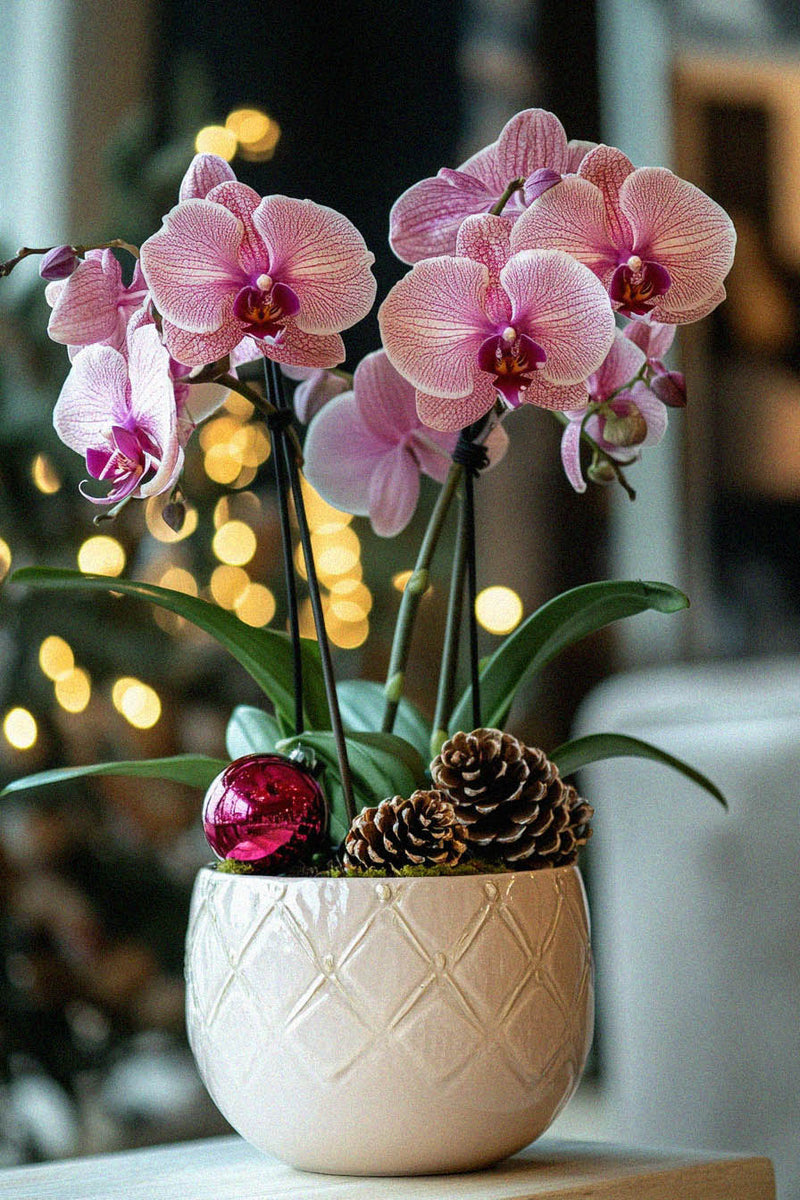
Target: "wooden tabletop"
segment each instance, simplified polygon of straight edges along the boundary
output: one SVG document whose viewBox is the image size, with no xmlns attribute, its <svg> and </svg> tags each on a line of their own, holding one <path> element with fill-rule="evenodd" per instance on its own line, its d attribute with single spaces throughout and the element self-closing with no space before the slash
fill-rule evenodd
<svg viewBox="0 0 800 1200">
<path fill-rule="evenodd" d="M 360 1200 L 524 1200 L 698 1200 L 775 1200 L 773 1169 L 768 1159 L 628 1150 L 599 1143 L 579 1143 L 544 1139 L 520 1154 L 489 1170 L 461 1175 L 374 1179 L 299 1173 L 258 1152 L 236 1136 L 0 1171 L 0 1196 L 22 1200 Z"/>
</svg>

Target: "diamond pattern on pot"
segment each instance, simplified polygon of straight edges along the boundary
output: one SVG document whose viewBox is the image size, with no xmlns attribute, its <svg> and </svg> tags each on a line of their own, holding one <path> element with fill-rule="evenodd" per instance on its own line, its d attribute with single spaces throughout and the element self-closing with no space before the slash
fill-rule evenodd
<svg viewBox="0 0 800 1200">
<path fill-rule="evenodd" d="M 423 1079 L 452 1094 L 479 1082 L 486 1070 L 506 1077 L 508 1086 L 521 1093 L 546 1092 L 580 1076 L 591 1032 L 592 970 L 585 903 L 579 877 L 570 868 L 484 877 L 396 879 L 276 879 L 202 872 L 195 889 L 187 948 L 187 1011 L 192 1045 L 201 1073 L 222 1110 L 215 1064 L 222 1057 L 228 1077 L 234 1062 L 243 1105 L 255 1086 L 260 1064 L 269 1059 L 271 1075 L 287 1083 L 349 1084 L 393 1061 L 406 1089 Z"/>
</svg>

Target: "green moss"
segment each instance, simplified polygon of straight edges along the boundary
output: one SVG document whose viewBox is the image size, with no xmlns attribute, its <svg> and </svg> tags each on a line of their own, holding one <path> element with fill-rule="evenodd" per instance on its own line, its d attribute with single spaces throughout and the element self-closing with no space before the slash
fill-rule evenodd
<svg viewBox="0 0 800 1200">
<path fill-rule="evenodd" d="M 320 873 L 323 877 L 340 878 L 433 877 L 440 876 L 475 875 L 499 873 L 507 873 L 510 868 L 504 864 L 487 862 L 476 858 L 453 866 L 441 865 L 430 867 L 409 865 L 393 871 L 383 868 L 372 868 L 361 870 L 347 870 L 339 866 L 333 866 L 328 870 Z"/>
<path fill-rule="evenodd" d="M 240 875 L 255 873 L 253 865 L 250 863 L 233 859 L 218 860 L 214 865 L 216 870 L 222 873 L 226 873 Z"/>
</svg>

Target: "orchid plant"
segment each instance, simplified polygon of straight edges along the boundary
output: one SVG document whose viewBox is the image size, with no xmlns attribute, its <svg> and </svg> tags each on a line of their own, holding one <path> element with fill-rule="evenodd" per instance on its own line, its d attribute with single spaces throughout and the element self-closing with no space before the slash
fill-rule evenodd
<svg viewBox="0 0 800 1200">
<path fill-rule="evenodd" d="M 474 622 L 474 482 L 483 468 L 501 461 L 521 405 L 546 409 L 562 424 L 561 456 L 568 480 L 579 493 L 591 482 L 618 482 L 632 496 L 624 469 L 665 435 L 669 408 L 686 404 L 684 378 L 664 362 L 677 326 L 703 318 L 722 301 L 736 236 L 728 215 L 698 188 L 662 168 L 636 168 L 617 148 L 568 139 L 556 116 L 533 108 L 515 115 L 492 145 L 406 190 L 391 210 L 389 243 L 411 270 L 390 290 L 378 310 L 382 344 L 346 375 L 342 333 L 369 313 L 376 296 L 372 255 L 348 218 L 310 200 L 258 195 L 214 155 L 196 155 L 183 180 L 177 204 L 140 249 L 119 241 L 94 247 L 24 248 L 0 270 L 5 275 L 30 254 L 41 254 L 53 338 L 67 346 L 72 366 L 53 412 L 57 434 L 86 461 L 85 496 L 111 516 L 133 500 L 167 493 L 173 521 L 179 521 L 185 449 L 199 423 L 234 389 L 247 397 L 270 426 L 285 544 L 290 632 L 251 627 L 212 603 L 147 583 L 44 568 L 17 570 L 13 580 L 38 587 L 112 591 L 146 599 L 193 622 L 217 638 L 262 688 L 271 708 L 238 707 L 227 728 L 229 756 L 310 747 L 324 766 L 332 843 L 339 843 L 357 807 L 422 786 L 428 761 L 454 732 L 474 726 L 503 727 L 521 683 L 566 647 L 610 622 L 650 609 L 668 614 L 687 607 L 687 597 L 667 584 L 603 580 L 557 596 L 522 622 L 484 663 L 478 662 Z M 387 679 L 334 682 L 299 481 L 301 464 L 310 483 L 335 507 L 369 519 L 377 535 L 394 537 L 412 521 L 424 474 L 440 485 L 399 610 Z M 412 631 L 435 551 L 454 499 L 463 494 L 433 723 L 403 695 Z M 12 782 L 6 792 L 92 773 L 158 776 L 206 787 L 228 760 L 182 754 L 174 758 L 63 768 Z M 636 754 L 673 766 L 725 803 L 714 783 L 654 746 L 619 734 L 598 733 L 547 751 L 564 776 L 599 758 Z M 293 495 L 317 626 L 317 640 L 299 637 L 287 505 Z M 468 580 L 471 684 L 456 696 L 456 664 L 465 576 Z M 265 368 L 263 389 L 238 369 L 261 359 Z M 129 283 L 124 285 L 118 253 L 134 259 Z M 303 451 L 292 420 L 309 423 Z M 289 379 L 296 382 L 293 411 L 285 391 Z"/>
</svg>

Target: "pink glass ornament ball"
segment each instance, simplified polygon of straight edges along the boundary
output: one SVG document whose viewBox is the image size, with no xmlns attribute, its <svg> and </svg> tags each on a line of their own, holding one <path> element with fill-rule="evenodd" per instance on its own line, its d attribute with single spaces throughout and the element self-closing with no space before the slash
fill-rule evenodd
<svg viewBox="0 0 800 1200">
<path fill-rule="evenodd" d="M 268 873 L 276 874 L 302 861 L 308 862 L 322 844 L 327 821 L 327 806 L 323 790 L 308 766 L 278 754 L 253 754 L 234 761 L 212 782 L 205 796 L 202 813 L 204 833 L 214 853 L 221 859 L 234 859 L 251 864 Z"/>
</svg>

